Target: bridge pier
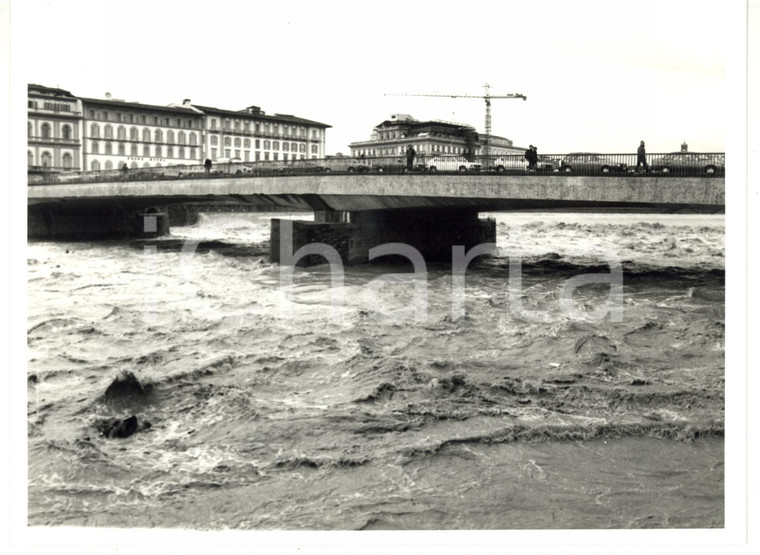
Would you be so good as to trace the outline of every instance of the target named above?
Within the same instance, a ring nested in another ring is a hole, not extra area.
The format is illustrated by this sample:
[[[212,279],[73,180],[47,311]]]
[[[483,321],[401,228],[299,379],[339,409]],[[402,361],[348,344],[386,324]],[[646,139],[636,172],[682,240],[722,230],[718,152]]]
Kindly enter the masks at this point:
[[[432,209],[410,209],[374,210],[347,212],[329,211],[316,211],[314,222],[273,219],[271,223],[270,250],[272,261],[276,263],[305,266],[326,263],[326,252],[336,253],[345,265],[355,265],[369,261],[369,252],[372,248],[391,243],[398,243],[411,246],[421,254],[426,262],[451,262],[452,246],[463,245],[468,250],[479,244],[496,242],[495,221],[479,219],[477,210],[466,208],[436,208]],[[403,253],[396,251],[400,259],[407,260]],[[300,248],[314,246],[299,253]]]
[[[169,233],[169,218],[167,213],[151,209],[139,208],[126,209],[117,205],[93,205],[89,206],[61,204],[28,205],[27,239],[58,240],[90,240],[158,237]]]

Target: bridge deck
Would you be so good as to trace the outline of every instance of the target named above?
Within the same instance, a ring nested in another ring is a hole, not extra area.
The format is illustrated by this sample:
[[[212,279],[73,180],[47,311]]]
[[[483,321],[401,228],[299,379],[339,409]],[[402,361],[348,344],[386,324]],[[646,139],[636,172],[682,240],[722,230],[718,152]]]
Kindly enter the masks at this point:
[[[28,188],[28,203],[82,205],[117,203],[124,205],[145,206],[191,202],[214,203],[248,203],[263,207],[348,211],[412,208],[470,207],[481,211],[518,209],[577,209],[665,211],[683,209],[712,212],[721,211],[725,203],[725,181],[723,177],[642,177],[534,175],[359,175],[321,175],[258,177],[233,177],[208,180],[190,179],[32,186]]]

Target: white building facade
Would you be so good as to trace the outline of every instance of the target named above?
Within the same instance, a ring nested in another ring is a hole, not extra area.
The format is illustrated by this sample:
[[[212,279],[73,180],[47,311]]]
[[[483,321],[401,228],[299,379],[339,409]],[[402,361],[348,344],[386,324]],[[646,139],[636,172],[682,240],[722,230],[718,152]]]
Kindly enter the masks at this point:
[[[66,171],[82,170],[81,144],[83,117],[81,101],[65,90],[37,85],[28,85],[28,167],[30,173],[42,173]]]

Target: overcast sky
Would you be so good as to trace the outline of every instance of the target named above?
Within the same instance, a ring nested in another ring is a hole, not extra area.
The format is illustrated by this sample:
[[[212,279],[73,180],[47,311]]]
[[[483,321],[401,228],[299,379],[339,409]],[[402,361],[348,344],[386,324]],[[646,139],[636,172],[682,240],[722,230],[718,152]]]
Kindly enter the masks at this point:
[[[491,85],[491,95],[522,93],[528,100],[492,100],[493,134],[511,138],[517,146],[537,145],[543,153],[572,151],[631,152],[644,138],[650,152],[675,151],[685,139],[692,151],[724,151],[727,101],[725,75],[727,37],[741,25],[725,12],[732,1],[676,0],[486,0],[451,1],[443,0],[326,1],[304,0],[151,0],[107,1],[73,0],[27,0],[13,3],[12,22],[17,60],[13,76],[28,82],[67,89],[76,95],[101,98],[109,91],[115,98],[162,105],[190,98],[194,103],[238,110],[256,104],[268,113],[288,113],[329,124],[326,153],[347,152],[349,142],[368,139],[373,127],[394,113],[465,123],[484,131],[485,103],[480,99],[386,96],[393,94],[484,94],[484,82]]]

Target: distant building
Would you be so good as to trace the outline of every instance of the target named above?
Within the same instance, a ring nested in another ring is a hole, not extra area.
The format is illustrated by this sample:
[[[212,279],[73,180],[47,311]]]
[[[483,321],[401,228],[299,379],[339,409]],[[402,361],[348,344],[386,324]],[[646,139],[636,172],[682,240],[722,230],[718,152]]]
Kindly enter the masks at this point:
[[[216,162],[222,160],[256,161],[261,160],[289,160],[324,157],[327,124],[285,114],[268,115],[255,105],[240,111],[193,105],[189,99],[167,106],[152,105],[112,98],[109,93],[102,99],[74,97],[69,91],[37,85],[29,85],[28,122],[28,172],[92,171],[190,164],[201,164],[207,159]]]
[[[106,99],[81,98],[84,113],[83,152],[83,167],[90,171],[122,169],[125,164],[130,168],[165,166],[169,165],[202,163],[202,150],[203,114],[187,106],[159,106],[114,99],[107,95]]]
[[[419,155],[462,155],[467,157],[481,155],[485,144],[485,136],[479,135],[472,126],[438,120],[420,121],[407,114],[393,114],[389,120],[385,120],[373,129],[370,140],[354,142],[349,145],[352,156],[378,157],[403,155],[408,145],[412,145]],[[491,155],[496,155],[522,153],[525,149],[514,147],[511,140],[501,137],[491,135],[488,142]]]
[[[329,125],[290,115],[278,114],[268,115],[257,106],[252,106],[240,111],[234,111],[198,105],[194,107],[204,114],[204,145],[206,156],[214,162],[219,160],[248,161],[282,161],[312,158],[322,158],[325,154],[325,132]]]
[[[28,172],[33,173],[41,173],[78,170],[82,170],[81,145],[83,115],[81,101],[66,90],[30,84],[28,88]]]

